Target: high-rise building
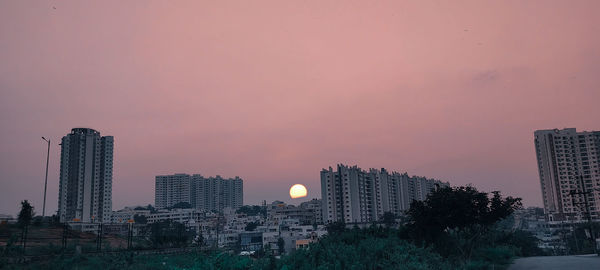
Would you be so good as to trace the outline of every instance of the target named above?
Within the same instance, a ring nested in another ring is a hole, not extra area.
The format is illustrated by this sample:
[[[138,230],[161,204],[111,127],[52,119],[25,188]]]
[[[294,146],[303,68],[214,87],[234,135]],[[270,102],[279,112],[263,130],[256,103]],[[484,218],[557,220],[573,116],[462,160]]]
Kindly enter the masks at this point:
[[[112,186],[113,152],[114,138],[110,136],[101,136],[98,131],[87,128],[73,128],[71,132],[62,138],[61,147],[61,155],[59,193],[59,217],[61,222],[73,221],[92,222],[110,222],[112,210]]]
[[[364,223],[381,220],[385,212],[390,212],[400,216],[408,208],[413,200],[424,200],[430,191],[437,186],[449,186],[449,184],[437,180],[420,177],[410,177],[405,173],[394,172],[390,173],[386,170],[369,169],[369,171],[365,171],[355,165],[351,167],[339,164],[336,172],[330,167],[321,171],[322,208],[323,222],[343,221],[347,223]]]
[[[171,207],[178,203],[183,202],[189,203],[194,208],[221,212],[225,208],[233,208],[237,209],[243,205],[243,180],[238,177],[228,179],[224,179],[220,176],[206,178],[198,174],[191,175],[185,174],[176,174],[174,175],[156,176],[155,189],[155,204],[157,208],[166,208]]]
[[[170,207],[178,203],[185,203],[192,204],[191,189],[191,177],[187,174],[173,174],[175,175],[155,176],[155,207],[159,209]]]
[[[567,129],[540,130],[534,131],[534,140],[546,220],[551,221],[579,221],[587,218],[588,207],[592,219],[600,220],[600,131],[582,132],[577,132],[575,128],[565,128]]]
[[[192,205],[197,209],[201,209],[221,212],[225,208],[232,208],[237,209],[243,205],[243,180],[238,177],[228,179],[224,179],[220,176],[205,178],[197,174],[192,176],[192,191],[194,200]]]

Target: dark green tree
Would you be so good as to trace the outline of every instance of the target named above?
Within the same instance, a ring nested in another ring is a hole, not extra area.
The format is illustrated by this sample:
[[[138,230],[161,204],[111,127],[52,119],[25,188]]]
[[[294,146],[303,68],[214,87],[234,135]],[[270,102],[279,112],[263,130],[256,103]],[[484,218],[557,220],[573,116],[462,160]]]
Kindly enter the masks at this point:
[[[170,208],[172,209],[188,209],[192,208],[191,204],[187,202],[181,202],[177,203]]]
[[[254,222],[250,222],[246,225],[245,230],[246,231],[253,231],[257,228],[258,224],[259,223]]]
[[[514,211],[522,206],[520,198],[507,197],[503,198],[497,190],[491,194],[480,192],[472,186],[464,187],[445,187],[431,192],[424,201],[413,201],[407,213],[408,217],[408,229],[412,237],[419,242],[423,241],[429,244],[436,244],[441,253],[458,250],[462,259],[466,261],[470,259],[474,248],[484,234],[497,222],[511,215]]]
[[[256,216],[260,215],[262,216],[266,216],[266,208],[256,205],[245,205],[236,210],[236,213],[241,214],[245,214],[248,216]]]
[[[23,247],[25,250],[26,246],[26,243],[28,231],[29,226],[33,218],[34,214],[33,208],[27,200],[25,200],[21,202],[21,209],[18,215],[18,224],[22,229],[22,239]]]
[[[187,245],[195,235],[194,233],[187,230],[183,224],[169,220],[158,222],[150,224],[150,239],[152,243],[155,247],[182,247]]]
[[[283,238],[279,237],[277,242],[278,250],[279,254],[281,255],[285,253],[285,242]]]
[[[531,232],[520,230],[516,230],[508,233],[508,238],[506,242],[511,245],[518,248],[517,255],[525,257],[534,256],[539,256],[544,255],[544,251],[537,246],[539,241]]]
[[[342,221],[334,221],[336,222],[328,223],[326,226],[327,233],[332,235],[344,232],[346,229],[346,224]]]
[[[147,217],[143,215],[141,215],[135,214],[133,220],[134,218],[135,223],[140,224],[147,224]]]
[[[396,216],[394,213],[390,212],[384,212],[382,219],[383,224],[388,228],[389,228],[393,227],[396,223]]]

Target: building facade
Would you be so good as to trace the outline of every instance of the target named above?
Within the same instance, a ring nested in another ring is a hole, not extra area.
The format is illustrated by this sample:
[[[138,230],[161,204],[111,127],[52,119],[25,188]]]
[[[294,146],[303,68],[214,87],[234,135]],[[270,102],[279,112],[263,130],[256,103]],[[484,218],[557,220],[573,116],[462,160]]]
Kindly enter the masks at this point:
[[[243,180],[236,176],[235,178],[225,179],[220,176],[205,178],[200,175],[192,175],[192,195],[193,201],[192,206],[199,209],[222,212],[224,208],[230,208],[237,209],[243,205]]]
[[[546,220],[551,221],[579,221],[587,219],[587,207],[593,220],[600,220],[600,131],[582,132],[577,132],[575,128],[566,128],[568,129],[538,130],[534,132],[534,141]]]
[[[384,169],[371,169],[365,171],[355,165],[351,167],[339,164],[336,171],[331,168],[321,170],[322,210],[322,219],[325,224],[336,221],[343,221],[347,223],[366,223],[380,220],[385,212],[390,212],[400,216],[408,208],[413,200],[424,200],[431,190],[438,186],[449,186],[448,183],[422,177],[409,177],[406,173],[390,172]]]
[[[156,176],[155,183],[155,204],[157,209],[169,208],[180,202],[188,203],[194,208],[204,210],[221,212],[226,208],[232,208],[237,209],[243,205],[243,180],[238,177],[226,179],[219,176],[206,178],[198,174],[191,175],[185,174],[175,174],[173,175]]]
[[[155,176],[155,208],[160,209],[171,207],[178,203],[187,203],[192,204],[191,183],[191,179],[190,175],[184,174],[176,174],[172,175]]]
[[[61,222],[73,221],[90,222],[110,222],[112,210],[112,190],[113,158],[114,138],[110,136],[101,136],[98,131],[87,128],[73,128],[71,132],[62,138],[61,147],[60,179],[59,184],[59,216]]]

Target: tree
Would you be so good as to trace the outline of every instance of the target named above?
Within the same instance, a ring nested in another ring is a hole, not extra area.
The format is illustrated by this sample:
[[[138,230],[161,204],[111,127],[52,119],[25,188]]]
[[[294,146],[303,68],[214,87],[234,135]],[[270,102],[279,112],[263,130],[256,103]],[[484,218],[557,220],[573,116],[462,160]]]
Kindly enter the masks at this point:
[[[143,215],[141,215],[135,214],[133,218],[135,222],[135,223],[142,224],[146,224],[147,222],[147,217]]]
[[[336,222],[328,223],[326,226],[327,233],[331,235],[340,233],[345,231],[346,230],[346,226],[344,222],[342,221],[334,221]]]
[[[395,225],[396,221],[396,216],[394,213],[390,212],[384,212],[382,219],[383,225],[384,223],[387,228],[390,228]]]
[[[149,203],[146,207],[142,206],[138,206],[133,209],[135,210],[148,210],[152,213],[156,213],[158,211],[150,204]]]
[[[181,202],[177,203],[170,208],[172,209],[188,209],[192,208],[191,204],[187,202]]]
[[[157,222],[151,224],[150,229],[151,234],[150,239],[155,247],[168,246],[184,246],[188,243],[190,239],[193,239],[194,233],[186,230],[185,225],[177,222],[174,222],[170,220],[165,221]]]
[[[27,200],[25,200],[21,202],[21,209],[18,215],[18,223],[19,225],[22,229],[22,237],[23,247],[25,250],[26,246],[26,241],[28,230],[28,228],[32,220],[34,215],[33,208]]]
[[[194,237],[193,244],[197,246],[202,247],[204,244],[204,238],[202,233],[200,233]]]
[[[245,230],[246,231],[253,231],[257,228],[258,224],[255,222],[250,222],[246,225]]]
[[[285,242],[283,238],[279,237],[277,242],[278,250],[279,254],[281,255],[285,253]]]
[[[25,227],[29,225],[30,224],[32,220],[34,215],[33,208],[28,201],[29,200],[25,200],[21,202],[21,209],[18,215],[18,223],[21,227]]]
[[[538,247],[539,240],[531,232],[520,230],[516,230],[510,233],[508,240],[509,243],[519,249],[517,255],[526,257],[531,256],[539,256],[544,255],[543,250]]]
[[[266,209],[263,207],[256,205],[245,205],[236,210],[237,215],[238,214],[245,214],[248,216],[256,216],[260,215],[262,216],[266,216]]]
[[[520,198],[507,197],[503,198],[498,191],[492,192],[491,196],[487,193],[478,191],[473,187],[468,186],[464,187],[445,187],[431,192],[424,201],[413,201],[407,213],[408,217],[408,228],[415,240],[438,245],[442,251],[451,251],[457,248],[463,259],[468,260],[471,256],[474,246],[481,237],[485,233],[497,222],[511,215],[514,211],[522,206]]]

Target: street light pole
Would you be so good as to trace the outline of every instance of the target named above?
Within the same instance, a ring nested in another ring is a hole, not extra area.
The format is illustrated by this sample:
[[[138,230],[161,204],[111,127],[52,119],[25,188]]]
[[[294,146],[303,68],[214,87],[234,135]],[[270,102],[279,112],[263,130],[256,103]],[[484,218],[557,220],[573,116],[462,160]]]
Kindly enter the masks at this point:
[[[42,218],[46,217],[45,216],[45,209],[46,199],[47,185],[48,173],[49,157],[50,143],[50,139],[46,139],[45,137],[42,137],[43,140],[47,142],[47,159],[46,166],[45,181],[44,192],[43,207]]]

